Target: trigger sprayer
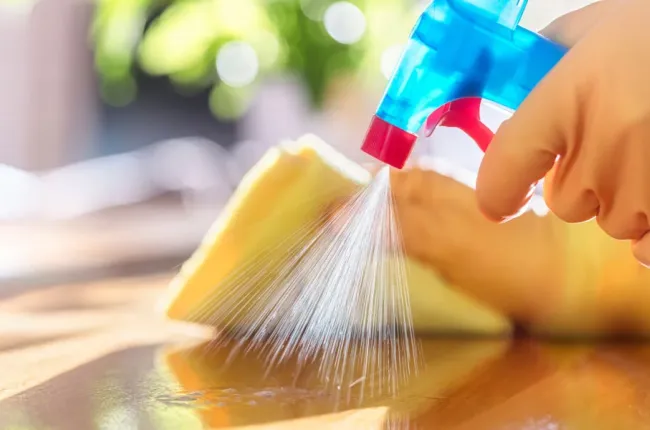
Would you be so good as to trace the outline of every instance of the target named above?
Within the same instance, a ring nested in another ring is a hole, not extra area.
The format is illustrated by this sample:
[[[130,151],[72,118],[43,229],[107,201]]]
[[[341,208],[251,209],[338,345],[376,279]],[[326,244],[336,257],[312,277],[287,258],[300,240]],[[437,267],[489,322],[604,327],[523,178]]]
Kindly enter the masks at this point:
[[[494,134],[481,122],[479,111],[481,98],[515,111],[527,95],[564,55],[568,49],[518,25],[528,0],[433,0],[419,18],[377,110],[372,120],[362,147],[363,151],[392,166],[401,169],[411,153],[419,132],[426,123],[425,131],[429,134],[438,126],[455,127],[465,131],[485,152]]]

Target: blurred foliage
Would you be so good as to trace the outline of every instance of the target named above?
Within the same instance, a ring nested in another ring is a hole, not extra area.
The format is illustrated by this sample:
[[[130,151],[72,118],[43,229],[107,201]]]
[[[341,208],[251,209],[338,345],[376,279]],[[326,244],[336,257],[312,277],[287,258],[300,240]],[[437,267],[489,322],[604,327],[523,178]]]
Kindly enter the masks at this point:
[[[128,104],[138,95],[134,73],[136,68],[154,76],[166,76],[183,95],[210,88],[210,109],[221,119],[234,119],[244,113],[255,92],[256,85],[268,75],[289,74],[298,76],[305,85],[315,108],[322,106],[330,81],[347,74],[362,74],[364,83],[377,82],[385,83],[380,66],[382,52],[391,45],[404,42],[419,10],[413,7],[413,0],[348,0],[362,11],[365,18],[365,32],[357,42],[350,44],[339,43],[329,34],[323,21],[325,11],[337,0],[98,0],[93,29],[96,67],[101,80],[102,95],[108,103],[118,106]],[[219,53],[225,44],[236,41],[247,43],[254,49],[257,59],[255,79],[242,85],[229,85],[220,79],[216,66]]]

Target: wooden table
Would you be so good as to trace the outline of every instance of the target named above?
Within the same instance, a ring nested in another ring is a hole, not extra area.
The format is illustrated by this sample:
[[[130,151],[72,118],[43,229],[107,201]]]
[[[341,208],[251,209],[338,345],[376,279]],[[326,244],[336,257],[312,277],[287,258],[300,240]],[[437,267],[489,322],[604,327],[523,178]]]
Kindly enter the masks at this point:
[[[162,320],[155,312],[154,306],[170,275],[120,278],[32,289],[0,300],[0,429],[193,429],[234,427],[272,429],[341,428],[362,429],[383,428],[387,419],[397,428],[492,430],[497,429],[619,429],[630,430],[650,428],[650,345],[629,343],[594,345],[555,344],[524,340],[422,339],[426,367],[396,400],[366,400],[351,406],[334,402],[332,396],[322,394],[308,371],[296,379],[292,369],[279,369],[264,379],[264,364],[253,356],[241,357],[226,367],[226,353],[195,337],[207,335]]]

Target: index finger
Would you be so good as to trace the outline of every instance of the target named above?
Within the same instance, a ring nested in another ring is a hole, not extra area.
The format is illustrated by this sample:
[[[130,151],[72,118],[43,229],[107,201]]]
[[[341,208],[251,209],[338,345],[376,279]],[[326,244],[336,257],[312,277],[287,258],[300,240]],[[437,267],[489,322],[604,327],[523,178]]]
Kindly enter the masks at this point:
[[[528,201],[537,182],[543,178],[553,166],[558,156],[564,153],[569,128],[578,126],[577,86],[572,71],[573,60],[570,52],[539,84],[524,101],[511,118],[502,124],[486,152],[478,172],[476,189],[479,206],[484,214],[490,219],[496,221],[503,221],[518,214]]]

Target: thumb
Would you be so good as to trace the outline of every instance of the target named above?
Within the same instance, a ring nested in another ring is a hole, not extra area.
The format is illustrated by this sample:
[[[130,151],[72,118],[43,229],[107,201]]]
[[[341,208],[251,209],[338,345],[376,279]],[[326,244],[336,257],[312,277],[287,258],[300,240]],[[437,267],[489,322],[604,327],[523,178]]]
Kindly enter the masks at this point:
[[[511,118],[502,124],[486,152],[478,172],[476,187],[476,192],[480,209],[489,219],[500,222],[517,215],[531,197],[533,189],[537,182],[542,179],[553,166],[558,156],[564,154],[567,134],[572,124],[577,124],[577,82],[574,57],[570,51],[558,64],[538,85],[524,101]]]

